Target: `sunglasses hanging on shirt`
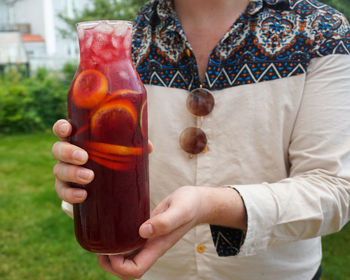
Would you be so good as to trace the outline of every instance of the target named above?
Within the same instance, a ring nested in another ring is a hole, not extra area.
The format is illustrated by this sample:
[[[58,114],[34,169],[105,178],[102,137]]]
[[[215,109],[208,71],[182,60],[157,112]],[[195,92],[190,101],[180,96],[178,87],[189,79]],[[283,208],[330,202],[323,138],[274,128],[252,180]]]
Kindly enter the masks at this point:
[[[202,87],[192,90],[188,96],[186,103],[187,108],[191,114],[195,116],[201,118],[211,113],[214,107],[215,103],[214,97],[212,93],[208,90]],[[182,149],[191,155],[195,155],[207,150],[207,137],[205,133],[201,128],[197,126],[198,127],[189,127],[183,130],[179,138],[180,145]]]

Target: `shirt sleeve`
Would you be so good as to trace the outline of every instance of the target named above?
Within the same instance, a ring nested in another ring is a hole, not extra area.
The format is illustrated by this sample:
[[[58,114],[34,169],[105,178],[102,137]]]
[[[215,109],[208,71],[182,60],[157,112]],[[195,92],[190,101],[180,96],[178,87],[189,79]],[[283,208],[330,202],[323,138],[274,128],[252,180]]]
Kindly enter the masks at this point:
[[[61,203],[61,207],[62,209],[69,217],[74,218],[73,209],[73,205],[65,201],[62,201]]]
[[[289,146],[290,177],[278,182],[234,186],[244,200],[248,218],[248,228],[244,243],[240,251],[240,255],[254,255],[260,250],[286,243],[325,235],[339,231],[349,220],[350,214],[350,74],[350,55],[329,55],[311,60],[309,68],[307,73],[302,102],[295,123]]]

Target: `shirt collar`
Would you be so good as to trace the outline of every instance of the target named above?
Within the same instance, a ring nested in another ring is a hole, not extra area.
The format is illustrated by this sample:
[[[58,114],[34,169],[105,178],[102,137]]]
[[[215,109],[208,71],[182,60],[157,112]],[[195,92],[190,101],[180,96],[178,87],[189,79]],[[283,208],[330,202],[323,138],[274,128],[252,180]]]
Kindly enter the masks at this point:
[[[158,2],[153,13],[157,15],[161,30],[162,29],[167,29],[167,31],[174,31],[181,35],[182,36],[184,36],[184,32],[173,5],[173,1],[171,0],[156,0],[153,2]]]
[[[291,5],[289,0],[250,0],[250,1],[246,10],[246,11],[249,15],[253,15],[257,13],[265,7],[267,7],[274,10],[284,10],[289,9]]]

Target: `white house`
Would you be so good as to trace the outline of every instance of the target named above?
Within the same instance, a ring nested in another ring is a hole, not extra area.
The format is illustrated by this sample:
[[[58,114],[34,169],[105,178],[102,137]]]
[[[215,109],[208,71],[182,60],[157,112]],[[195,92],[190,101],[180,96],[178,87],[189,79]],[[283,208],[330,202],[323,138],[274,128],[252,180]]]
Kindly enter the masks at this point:
[[[77,39],[63,39],[58,29],[66,28],[65,24],[58,16],[59,12],[69,16],[73,16],[73,8],[77,9],[78,11],[87,5],[92,1],[86,0],[0,0],[0,33],[21,32],[21,40],[26,52],[31,69],[35,69],[39,66],[45,66],[59,70],[66,61],[77,61],[79,58]],[[0,46],[2,45],[0,36]]]

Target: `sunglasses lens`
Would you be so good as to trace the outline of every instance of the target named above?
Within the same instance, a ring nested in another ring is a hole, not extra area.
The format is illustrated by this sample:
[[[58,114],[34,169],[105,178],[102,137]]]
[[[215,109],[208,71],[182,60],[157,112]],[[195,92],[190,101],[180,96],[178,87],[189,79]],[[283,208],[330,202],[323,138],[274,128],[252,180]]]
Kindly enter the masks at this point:
[[[194,127],[190,127],[188,128],[187,128],[181,133],[180,138],[180,145],[183,150],[190,154],[197,154],[201,152],[206,148],[207,144],[207,138],[205,134],[200,128]]]
[[[187,102],[187,107],[190,112],[194,115],[197,116],[205,116],[209,114],[213,109],[215,103],[213,95],[207,90],[205,89],[200,88],[194,90],[188,95]]]

